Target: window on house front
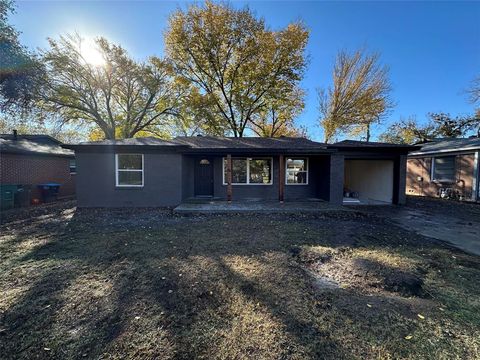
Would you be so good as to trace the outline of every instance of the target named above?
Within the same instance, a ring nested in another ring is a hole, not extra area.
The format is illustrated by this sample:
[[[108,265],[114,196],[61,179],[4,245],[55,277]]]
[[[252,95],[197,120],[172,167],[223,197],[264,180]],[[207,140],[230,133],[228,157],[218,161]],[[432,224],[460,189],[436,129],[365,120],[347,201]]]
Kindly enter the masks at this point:
[[[272,184],[272,158],[232,158],[232,184],[268,185]],[[224,157],[224,178],[223,184],[227,185],[227,159]]]
[[[455,164],[456,156],[446,156],[444,157],[437,157],[433,158],[433,163],[432,180],[438,181],[453,182],[455,181],[455,171],[456,169]]]
[[[71,159],[70,161],[69,159],[69,170],[70,174],[76,174],[76,164],[75,159]]]
[[[144,185],[143,162],[143,154],[116,154],[116,186],[123,187],[141,187]]]
[[[286,158],[286,184],[290,185],[295,184],[304,184],[304,185],[308,184],[308,162],[307,158]]]
[[[252,184],[270,184],[272,180],[271,167],[271,159],[250,159],[249,164],[249,182]]]
[[[247,159],[232,159],[232,183],[236,184],[240,184],[247,183]]]

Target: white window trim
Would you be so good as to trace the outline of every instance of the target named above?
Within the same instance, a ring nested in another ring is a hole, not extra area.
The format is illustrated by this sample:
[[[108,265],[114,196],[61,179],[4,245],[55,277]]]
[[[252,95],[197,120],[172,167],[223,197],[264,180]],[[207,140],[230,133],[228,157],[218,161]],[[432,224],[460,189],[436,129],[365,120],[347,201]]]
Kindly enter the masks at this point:
[[[305,186],[309,184],[309,159],[310,158],[301,156],[295,157],[290,156],[285,158],[285,185],[292,186]],[[306,171],[302,171],[306,173],[306,183],[288,183],[288,172],[287,164],[288,158],[293,159],[305,159],[306,165]]]
[[[480,176],[479,165],[480,165],[479,161],[479,157],[480,153],[477,151],[476,153],[475,151],[474,162],[474,175],[472,185],[472,199],[473,201],[480,200],[480,193],[479,189],[480,181]]]
[[[440,156],[433,156],[431,162],[431,167],[430,178],[432,182],[442,183],[455,183],[457,179],[456,178],[457,164],[456,166],[457,156],[455,155],[444,155]],[[438,158],[443,158],[446,157],[454,157],[454,179],[452,180],[440,179],[436,179],[434,178],[435,172],[435,159]]]
[[[71,170],[70,161],[72,161],[72,159],[70,159],[69,162],[69,171],[70,175],[75,175],[77,173],[76,168],[76,161],[74,158],[73,160],[75,163],[75,171],[72,172]]]
[[[144,154],[132,153],[121,153],[119,154],[115,154],[115,169],[116,187],[144,187]],[[119,169],[118,166],[118,155],[140,155],[142,158],[142,169],[140,170],[134,169]],[[119,184],[119,171],[128,172],[140,172],[141,170],[142,175],[142,183],[141,185],[137,185]]]
[[[232,160],[237,159],[243,159],[245,158],[247,161],[247,182],[245,183],[233,183],[232,181],[232,185],[238,186],[242,186],[246,185],[251,186],[269,186],[273,185],[273,176],[274,172],[273,170],[274,166],[273,162],[273,158],[271,157],[232,157]],[[271,160],[270,179],[271,179],[269,183],[250,183],[250,160],[253,160],[251,159],[266,160]],[[222,157],[222,179],[223,185],[228,185],[225,178],[225,163],[226,157]]]

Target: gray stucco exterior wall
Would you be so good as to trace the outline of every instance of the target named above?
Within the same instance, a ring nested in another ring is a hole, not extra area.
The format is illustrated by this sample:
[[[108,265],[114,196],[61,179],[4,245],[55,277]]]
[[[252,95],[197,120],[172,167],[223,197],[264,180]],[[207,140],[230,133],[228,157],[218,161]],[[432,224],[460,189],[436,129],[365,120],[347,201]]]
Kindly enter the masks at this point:
[[[406,203],[406,183],[407,161],[407,155],[400,155],[398,159],[395,164],[397,168],[394,175],[395,179],[398,179],[398,188],[393,190],[398,192],[394,201],[394,203],[396,199],[396,203],[402,205]]]
[[[189,156],[182,156],[182,200],[190,198],[194,196],[194,161],[195,159]]]
[[[344,156],[339,154],[332,154],[330,158],[330,165],[329,188],[329,196],[328,200],[333,204],[340,205],[343,203],[344,173]]]
[[[128,187],[116,187],[115,178],[115,154],[111,152],[96,153],[90,152],[86,153],[76,152],[77,175],[76,179],[78,206],[83,207],[168,207],[178,205],[182,199],[182,155],[174,153],[144,153],[144,186],[140,188]]]

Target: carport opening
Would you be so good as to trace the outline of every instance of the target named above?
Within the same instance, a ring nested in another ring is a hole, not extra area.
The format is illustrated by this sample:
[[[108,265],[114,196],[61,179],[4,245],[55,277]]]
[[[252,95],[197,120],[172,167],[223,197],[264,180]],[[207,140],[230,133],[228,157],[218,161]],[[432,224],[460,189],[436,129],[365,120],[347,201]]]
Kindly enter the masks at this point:
[[[393,200],[394,176],[394,160],[345,160],[344,175],[344,204],[392,204]]]

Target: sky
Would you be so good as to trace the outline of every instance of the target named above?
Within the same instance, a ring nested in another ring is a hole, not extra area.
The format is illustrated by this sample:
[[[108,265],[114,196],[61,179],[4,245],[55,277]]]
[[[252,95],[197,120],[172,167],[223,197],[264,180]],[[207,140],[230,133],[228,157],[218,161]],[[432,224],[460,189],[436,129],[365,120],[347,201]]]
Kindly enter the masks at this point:
[[[306,107],[298,120],[299,124],[307,126],[310,137],[315,140],[323,140],[323,133],[318,124],[317,96],[316,88],[330,86],[332,69],[338,50],[353,51],[360,47],[381,54],[381,62],[389,67],[393,90],[391,95],[396,105],[385,121],[383,127],[374,128],[373,136],[377,135],[387,126],[403,117],[414,116],[421,122],[426,122],[428,112],[445,112],[455,116],[473,113],[473,105],[469,103],[464,91],[473,79],[480,74],[480,2],[420,2],[408,1],[404,2],[382,1],[368,2],[274,1],[230,1],[237,8],[248,6],[259,17],[263,17],[270,28],[274,30],[280,29],[295,21],[302,20],[311,31],[307,50],[309,66],[301,85],[306,91]],[[163,56],[163,37],[169,14],[180,8],[184,9],[189,3],[178,1],[17,1],[17,13],[9,19],[21,33],[21,43],[31,48],[46,48],[48,37],[56,38],[61,34],[77,32],[86,37],[103,36],[125,47],[133,57],[140,60],[152,55]]]

